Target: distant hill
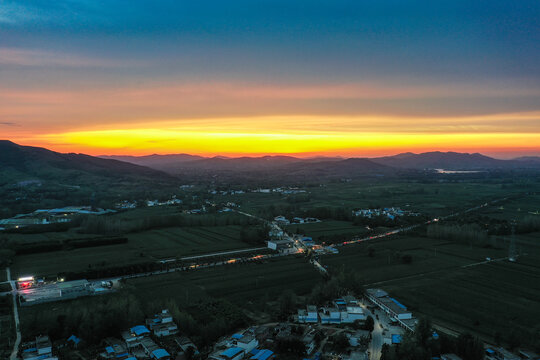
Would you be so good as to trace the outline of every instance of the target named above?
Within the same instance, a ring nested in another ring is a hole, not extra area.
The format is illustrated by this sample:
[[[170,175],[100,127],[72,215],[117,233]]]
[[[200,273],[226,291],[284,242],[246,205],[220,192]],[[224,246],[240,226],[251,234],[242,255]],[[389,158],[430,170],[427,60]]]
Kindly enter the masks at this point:
[[[0,140],[0,176],[4,181],[32,179],[36,179],[60,181],[68,183],[87,182],[98,179],[136,179],[169,178],[171,176],[162,172],[149,168],[111,159],[104,159],[87,155],[71,153],[64,154],[37,147],[22,146],[6,140]]]
[[[329,176],[358,176],[363,174],[367,175],[379,172],[387,174],[399,169],[419,170],[430,169],[461,170],[484,170],[530,168],[540,168],[540,158],[534,157],[527,157],[511,160],[504,160],[496,159],[477,153],[440,152],[436,151],[417,154],[410,152],[403,153],[392,156],[373,158],[355,158],[345,159],[333,157],[301,158],[290,156],[272,156],[250,157],[246,156],[234,158],[218,156],[212,157],[204,157],[185,154],[136,156],[108,156],[103,158],[111,158],[146,166],[173,174],[199,173],[197,174],[227,173],[244,174],[249,172],[260,173],[270,172],[274,175],[293,176],[299,175],[306,176],[312,175]]]
[[[525,164],[512,160],[502,160],[496,159],[477,153],[470,154],[468,153],[446,152],[427,152],[418,154],[410,153],[404,153],[393,156],[380,157],[371,159],[372,161],[380,164],[397,168],[420,169],[434,169],[457,170],[467,170],[508,169],[521,167]]]
[[[105,155],[99,156],[99,158],[116,160],[130,163],[142,166],[153,168],[159,170],[167,171],[172,168],[176,169],[178,165],[185,162],[189,162],[203,159],[203,157],[194,155],[184,154],[170,154],[164,155],[152,154],[154,155],[140,156],[131,156],[111,155],[109,156]]]
[[[524,157],[519,157],[512,160],[517,161],[531,163],[535,163],[540,164],[540,157],[538,156],[522,156]]]

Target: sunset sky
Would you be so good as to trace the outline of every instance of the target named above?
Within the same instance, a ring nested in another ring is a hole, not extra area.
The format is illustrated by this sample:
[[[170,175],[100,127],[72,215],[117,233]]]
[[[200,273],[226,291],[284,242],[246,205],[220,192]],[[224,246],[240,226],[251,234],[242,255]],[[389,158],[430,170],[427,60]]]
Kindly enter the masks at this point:
[[[478,152],[502,158],[540,154],[540,2],[536,0],[502,1],[386,1],[292,1],[247,0],[243,1],[107,1],[91,0],[19,1],[1,0],[0,5],[0,137],[25,145],[41,146],[63,152],[82,152],[94,155],[119,154],[186,153],[208,155],[270,154],[371,156],[436,150]]]

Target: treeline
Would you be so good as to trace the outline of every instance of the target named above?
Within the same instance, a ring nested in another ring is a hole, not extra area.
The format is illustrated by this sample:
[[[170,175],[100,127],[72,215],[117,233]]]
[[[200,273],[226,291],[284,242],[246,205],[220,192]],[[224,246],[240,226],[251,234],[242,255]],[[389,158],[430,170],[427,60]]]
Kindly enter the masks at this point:
[[[83,345],[97,345],[106,337],[120,337],[122,332],[136,325],[144,324],[145,320],[164,309],[168,309],[178,327],[181,334],[188,336],[201,348],[210,346],[221,337],[247,325],[245,316],[239,307],[221,299],[202,298],[193,304],[180,308],[178,304],[183,302],[173,298],[155,301],[145,304],[128,290],[124,290],[119,293],[105,296],[86,298],[75,301],[63,302],[61,306],[52,311],[30,311],[23,323],[23,333],[26,338],[31,339],[40,334],[48,334],[52,340],[66,340],[70,335],[74,334],[83,340]]]
[[[380,360],[430,360],[443,354],[448,353],[454,353],[459,356],[464,360],[480,360],[484,359],[484,345],[478,338],[468,334],[462,334],[457,337],[441,334],[434,332],[430,319],[421,318],[416,326],[414,332],[405,334],[401,343],[391,347],[387,344],[383,345]]]
[[[79,230],[80,233],[114,235],[145,231],[159,228],[172,227],[218,226],[237,225],[244,225],[258,224],[258,220],[248,217],[235,214],[229,214],[220,216],[210,215],[193,215],[174,214],[170,215],[150,216],[144,218],[134,219],[128,219],[115,216],[93,216],[89,217],[83,221]]]
[[[534,216],[530,215],[532,216],[527,216],[520,220],[517,225],[516,230],[516,232],[521,234],[533,232],[540,231],[540,216]]]
[[[488,233],[476,224],[466,224],[458,225],[460,224],[448,225],[435,224],[427,226],[427,235],[429,238],[438,239],[449,240],[461,243],[480,245],[485,245],[488,241]]]
[[[269,240],[269,235],[270,227],[266,225],[252,226],[243,226],[240,233],[240,237],[241,241],[251,244],[264,245],[267,240]]]
[[[182,302],[171,298],[149,304],[149,314],[159,313],[162,309],[168,309],[179,328],[180,333],[189,337],[201,348],[208,347],[214,344],[220,337],[231,333],[240,328],[247,326],[246,317],[239,307],[223,299],[203,298],[186,307],[179,308],[178,303]]]
[[[30,311],[32,315],[24,320],[22,334],[30,339],[39,334],[48,334],[52,340],[66,340],[70,335],[75,334],[87,344],[96,344],[106,337],[118,337],[124,331],[144,321],[144,315],[141,304],[135,296],[124,293],[106,296],[94,297],[75,301],[65,302],[54,311]]]

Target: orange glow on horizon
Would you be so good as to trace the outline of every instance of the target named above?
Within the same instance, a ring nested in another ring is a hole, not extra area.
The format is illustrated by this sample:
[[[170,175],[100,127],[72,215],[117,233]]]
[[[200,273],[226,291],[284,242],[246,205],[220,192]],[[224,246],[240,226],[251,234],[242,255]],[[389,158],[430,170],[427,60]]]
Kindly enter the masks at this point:
[[[427,133],[347,133],[309,134],[240,133],[184,132],[186,131],[152,129],[81,131],[39,136],[31,140],[29,145],[45,147],[59,152],[78,152],[93,155],[137,155],[183,153],[206,156],[241,156],[288,155],[304,157],[319,156],[345,156],[365,157],[391,155],[401,152],[450,151],[491,153],[496,152],[500,153],[539,152],[539,147],[531,144],[538,144],[539,134],[532,133],[451,133],[447,134]]]

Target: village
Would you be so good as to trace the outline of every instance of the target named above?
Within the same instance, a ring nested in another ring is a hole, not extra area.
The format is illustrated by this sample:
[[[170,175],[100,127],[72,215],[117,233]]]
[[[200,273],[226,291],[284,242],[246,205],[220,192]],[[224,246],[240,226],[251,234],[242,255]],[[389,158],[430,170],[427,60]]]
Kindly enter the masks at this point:
[[[201,359],[224,360],[266,360],[279,359],[281,354],[289,353],[298,358],[313,360],[329,359],[342,360],[358,360],[379,359],[384,348],[399,346],[405,337],[414,332],[418,321],[406,307],[382,289],[366,289],[364,296],[360,298],[350,295],[343,296],[323,306],[309,305],[293,314],[285,321],[255,325],[239,330],[232,334],[220,338],[211,348],[202,353],[189,337],[182,334],[172,315],[166,309],[146,319],[143,324],[136,324],[120,333],[118,337],[103,338],[98,347],[87,348],[84,340],[73,334],[68,338],[54,343],[45,335],[39,336],[33,341],[22,344],[20,353],[23,360],[58,360],[57,354],[77,354],[79,349],[85,349],[85,354],[90,354],[97,359],[140,360],[182,360]],[[489,360],[539,359],[537,354],[523,351],[516,355],[502,348],[486,346],[484,357]],[[462,360],[461,356],[451,353],[444,353],[432,359],[451,360]],[[435,341],[440,337],[436,329],[432,329],[430,337]]]

